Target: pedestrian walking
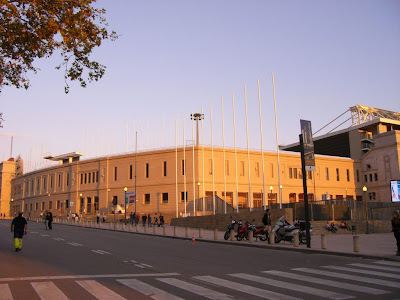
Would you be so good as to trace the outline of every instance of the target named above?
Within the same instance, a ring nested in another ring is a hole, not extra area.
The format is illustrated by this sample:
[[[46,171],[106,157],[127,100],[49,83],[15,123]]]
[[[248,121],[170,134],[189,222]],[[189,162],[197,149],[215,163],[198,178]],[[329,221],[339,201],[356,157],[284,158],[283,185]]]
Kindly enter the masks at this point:
[[[149,213],[147,217],[148,223],[148,227],[152,227],[151,216]]]
[[[130,217],[129,222],[131,224],[133,224],[134,219],[134,215],[132,211],[129,216]]]
[[[52,212],[48,212],[48,224],[49,230],[52,230],[52,226],[53,218]]]
[[[96,220],[97,224],[99,224],[100,218],[100,213],[101,212],[97,211],[96,216]]]
[[[157,213],[155,213],[154,220],[154,226],[160,227],[159,226],[158,220]]]
[[[140,217],[138,212],[136,215],[135,221],[135,225],[138,225],[139,223]]]
[[[23,217],[23,213],[19,212],[17,217],[14,218],[11,224],[11,232],[14,233],[14,242],[15,252],[21,251],[22,247],[22,240],[24,233],[26,236],[27,232],[27,222],[25,218]]]
[[[160,220],[160,226],[163,227],[164,225],[164,216],[162,216],[161,213],[159,218]]]
[[[268,208],[265,213],[262,219],[262,222],[269,233],[271,230],[271,220],[270,209]]]
[[[396,255],[399,256],[400,256],[400,224],[399,211],[394,211],[392,214],[392,221],[391,219],[392,225],[392,231],[396,240],[397,246],[397,251]]]
[[[44,220],[45,228],[46,230],[48,229],[49,215],[47,210],[44,215]]]
[[[143,227],[145,227],[147,219],[147,218],[146,214],[143,214],[142,219]]]

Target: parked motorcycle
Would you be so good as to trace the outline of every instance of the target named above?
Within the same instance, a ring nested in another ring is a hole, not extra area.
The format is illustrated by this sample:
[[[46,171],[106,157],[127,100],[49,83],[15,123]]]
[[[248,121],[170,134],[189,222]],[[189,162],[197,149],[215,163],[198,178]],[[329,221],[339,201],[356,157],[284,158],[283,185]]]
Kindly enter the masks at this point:
[[[275,243],[279,243],[281,240],[286,241],[293,242],[295,233],[299,233],[299,229],[294,226],[294,225],[287,222],[286,217],[282,216],[277,222],[273,230],[271,231],[273,232],[275,236],[274,241],[275,239]]]
[[[244,226],[239,229],[238,232],[237,236],[236,236],[238,241],[249,238],[249,232],[253,230],[253,236],[256,240],[259,239],[263,241],[269,240],[269,234],[267,230],[266,230],[264,226],[256,226],[252,224],[248,221],[246,221]]]
[[[295,227],[299,229],[299,242],[300,244],[307,243],[306,236],[306,226],[305,221],[300,221],[296,223],[295,222]],[[312,226],[310,223],[310,235],[311,237],[312,230]]]
[[[224,235],[224,239],[227,240],[230,238],[230,234],[231,230],[234,230],[235,225],[237,222],[233,219],[232,219],[230,224],[228,226],[226,231]]]

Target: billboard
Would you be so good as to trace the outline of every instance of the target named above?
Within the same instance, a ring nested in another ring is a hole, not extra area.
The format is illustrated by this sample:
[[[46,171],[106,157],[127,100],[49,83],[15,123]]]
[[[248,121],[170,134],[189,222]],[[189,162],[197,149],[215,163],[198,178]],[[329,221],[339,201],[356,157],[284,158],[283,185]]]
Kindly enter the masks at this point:
[[[391,196],[392,202],[396,202],[399,203],[400,201],[400,180],[392,180],[390,185],[391,191]]]

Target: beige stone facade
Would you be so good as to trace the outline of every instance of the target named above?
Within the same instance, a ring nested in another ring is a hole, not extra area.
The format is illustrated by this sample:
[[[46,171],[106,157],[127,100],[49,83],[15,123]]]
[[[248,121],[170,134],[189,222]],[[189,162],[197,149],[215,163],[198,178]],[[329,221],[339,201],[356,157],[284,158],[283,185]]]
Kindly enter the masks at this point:
[[[187,202],[206,196],[212,196],[212,191],[235,209],[253,208],[263,206],[263,173],[261,151],[251,151],[248,160],[247,151],[238,150],[235,158],[235,149],[225,149],[225,162],[223,148],[199,147],[182,149],[183,148],[144,152],[78,161],[69,161],[61,165],[28,173],[11,180],[11,214],[23,209],[26,216],[38,216],[42,211],[51,210],[54,215],[66,215],[69,211],[93,215],[97,210],[108,215],[113,209],[112,200],[116,198],[119,205],[124,203],[124,187],[131,191],[137,190],[137,198],[136,211],[141,214],[161,213],[168,216],[180,216],[185,213],[184,196],[185,184],[187,193]],[[361,167],[360,163],[351,159],[316,155],[316,171],[307,173],[309,199],[320,200],[362,196],[363,183],[360,177]],[[300,154],[280,152],[281,190],[283,203],[303,200],[303,193]],[[265,197],[266,204],[279,201],[278,166],[276,153],[264,151]],[[203,211],[194,210],[192,203],[190,211],[187,205],[186,213],[201,215]],[[135,210],[135,205],[128,205],[127,213]],[[186,163],[186,177],[184,170],[184,156]],[[2,186],[6,185],[7,180],[3,180]]]
[[[13,161],[5,161],[0,164],[0,212],[2,215],[9,216],[10,214],[10,203],[13,203],[11,194],[11,180],[15,177],[16,171],[16,163]]]

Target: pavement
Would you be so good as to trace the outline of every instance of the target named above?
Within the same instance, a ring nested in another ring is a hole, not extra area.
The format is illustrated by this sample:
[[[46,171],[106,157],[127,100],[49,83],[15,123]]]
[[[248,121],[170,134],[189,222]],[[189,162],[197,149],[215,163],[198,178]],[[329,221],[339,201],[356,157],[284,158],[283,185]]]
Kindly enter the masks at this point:
[[[359,240],[359,252],[355,252],[353,239],[354,235],[348,234],[329,233],[325,234],[326,240],[326,249],[322,249],[321,244],[321,235],[312,235],[311,240],[311,247],[307,249],[307,245],[301,244],[296,248],[293,243],[283,242],[273,245],[267,243],[259,240],[251,243],[248,241],[237,241],[237,239],[225,241],[223,237],[225,232],[221,231],[216,231],[216,239],[214,230],[203,230],[201,238],[199,228],[172,227],[165,224],[165,228],[159,227],[144,228],[140,225],[137,230],[134,226],[130,227],[128,226],[122,227],[122,224],[117,224],[116,230],[126,232],[132,234],[144,234],[167,238],[185,239],[191,242],[208,242],[226,244],[234,246],[257,247],[276,250],[295,251],[309,253],[335,255],[373,259],[381,259],[395,261],[400,261],[400,256],[396,256],[397,247],[393,233],[365,234],[358,234]],[[85,228],[94,228],[102,230],[115,230],[112,223],[104,223],[96,224],[84,223],[84,225],[80,224],[79,226]]]

